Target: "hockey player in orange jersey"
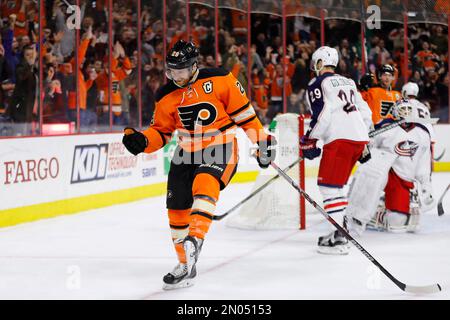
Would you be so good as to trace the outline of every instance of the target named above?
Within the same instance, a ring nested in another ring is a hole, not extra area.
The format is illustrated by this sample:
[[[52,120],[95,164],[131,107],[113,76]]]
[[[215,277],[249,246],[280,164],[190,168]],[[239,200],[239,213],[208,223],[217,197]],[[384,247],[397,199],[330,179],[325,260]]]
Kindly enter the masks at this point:
[[[156,96],[155,112],[150,127],[142,132],[127,127],[124,132],[123,143],[130,152],[136,155],[142,152],[151,153],[163,147],[170,139],[174,131],[178,130],[178,145],[172,160],[168,180],[166,205],[168,209],[168,215],[173,241],[179,262],[174,269],[163,278],[164,289],[173,289],[186,287],[192,285],[196,274],[196,263],[205,238],[213,218],[220,191],[225,188],[236,171],[238,158],[237,141],[234,133],[238,127],[243,129],[251,141],[260,145],[257,160],[261,167],[266,168],[274,158],[276,141],[272,136],[266,134],[249,101],[242,86],[232,74],[222,69],[212,68],[198,69],[197,63],[198,49],[193,43],[180,40],[172,48],[166,58],[166,76],[171,80],[159,90]]]
[[[387,65],[383,65],[379,71],[378,78],[378,86],[373,87],[369,88],[366,92],[362,93],[363,98],[368,104],[372,112],[372,120],[375,125],[382,120],[386,118],[390,117],[390,111],[395,102],[401,99],[401,95],[399,91],[392,90],[392,85],[394,80],[394,76],[395,70],[391,65],[385,64]]]

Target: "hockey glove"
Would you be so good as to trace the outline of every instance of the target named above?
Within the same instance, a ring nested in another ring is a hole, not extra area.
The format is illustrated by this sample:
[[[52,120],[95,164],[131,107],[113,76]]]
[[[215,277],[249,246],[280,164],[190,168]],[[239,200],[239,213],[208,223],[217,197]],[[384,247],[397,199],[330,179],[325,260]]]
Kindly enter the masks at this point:
[[[268,134],[267,139],[268,140],[259,141],[258,144],[259,149],[256,155],[256,159],[258,163],[259,166],[264,169],[268,167],[273,160],[274,162],[276,155],[276,148],[277,142],[274,136]]]
[[[362,76],[359,82],[359,87],[360,91],[366,91],[372,87],[373,87],[374,79],[374,75],[370,73],[366,73],[366,74]]]
[[[433,196],[433,192],[431,182],[426,182],[421,184],[420,202],[422,211],[426,211],[431,210],[436,204],[434,199]]]
[[[321,149],[317,147],[316,148],[317,139],[311,139],[307,136],[305,135],[301,137],[300,144],[300,156],[308,159],[311,160],[321,155]]]
[[[365,145],[364,149],[358,161],[362,164],[366,162],[371,159],[371,155],[370,150],[368,146],[369,145]]]
[[[136,155],[144,151],[148,145],[148,140],[146,136],[142,133],[130,127],[126,127],[124,130],[124,135],[122,141],[122,142],[127,149],[128,151],[134,155]]]

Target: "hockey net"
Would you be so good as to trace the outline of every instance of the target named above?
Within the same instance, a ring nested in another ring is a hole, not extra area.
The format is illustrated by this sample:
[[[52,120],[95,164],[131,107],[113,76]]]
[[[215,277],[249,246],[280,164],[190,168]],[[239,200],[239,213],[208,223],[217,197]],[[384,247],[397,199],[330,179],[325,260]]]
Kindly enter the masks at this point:
[[[246,229],[305,229],[306,225],[306,214],[315,211],[299,194],[291,185],[281,177],[279,177],[245,203],[242,206],[238,212],[227,219],[227,225],[231,227]],[[284,114],[276,117],[274,121],[275,125],[275,130],[271,128],[277,139],[278,143],[276,159],[275,161],[283,170],[299,159],[299,139],[304,133],[309,124],[309,119],[304,119],[303,115],[291,114]],[[303,190],[308,191],[309,186],[313,184],[313,180],[307,182],[305,178],[305,162],[301,161],[286,173],[298,183]],[[278,173],[270,167],[267,169],[261,170],[252,189],[252,192],[264,184]]]

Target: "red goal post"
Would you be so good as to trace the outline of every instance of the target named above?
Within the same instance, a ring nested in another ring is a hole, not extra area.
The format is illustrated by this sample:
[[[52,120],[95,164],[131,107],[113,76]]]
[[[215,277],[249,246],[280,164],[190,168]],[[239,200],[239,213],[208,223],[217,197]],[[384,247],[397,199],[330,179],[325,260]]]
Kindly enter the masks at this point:
[[[226,224],[229,226],[244,229],[257,229],[261,230],[274,229],[298,229],[302,230],[306,228],[306,215],[308,208],[303,197],[301,197],[283,178],[277,178],[261,191],[254,196],[248,201],[242,205],[238,212],[228,218]],[[309,122],[309,117],[291,113],[277,115],[270,127],[272,132],[276,137],[278,142],[277,149],[277,155],[275,161],[283,170],[291,165],[300,158],[299,142],[305,131],[305,127]],[[302,189],[306,189],[305,176],[305,161],[301,161],[287,172],[299,184]],[[260,187],[270,179],[277,175],[276,171],[270,168],[260,171],[252,189],[252,192]]]

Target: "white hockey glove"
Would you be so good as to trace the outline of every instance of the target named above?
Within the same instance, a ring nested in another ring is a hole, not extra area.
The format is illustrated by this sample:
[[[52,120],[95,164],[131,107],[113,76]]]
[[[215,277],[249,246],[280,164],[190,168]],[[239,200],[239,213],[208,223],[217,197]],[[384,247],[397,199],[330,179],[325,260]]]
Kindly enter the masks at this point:
[[[428,183],[422,183],[420,187],[420,195],[421,211],[424,212],[431,210],[436,204],[433,196],[433,192],[431,182],[426,182]]]

